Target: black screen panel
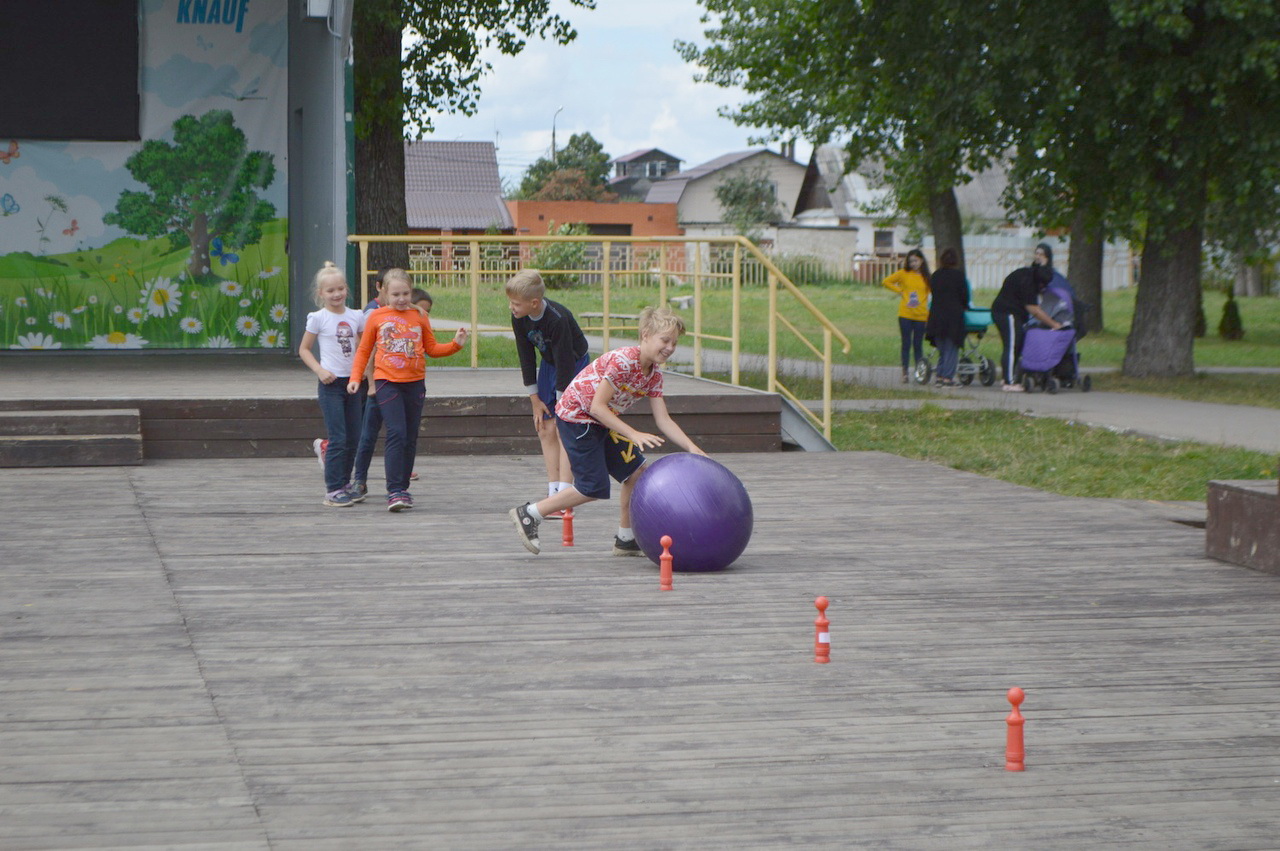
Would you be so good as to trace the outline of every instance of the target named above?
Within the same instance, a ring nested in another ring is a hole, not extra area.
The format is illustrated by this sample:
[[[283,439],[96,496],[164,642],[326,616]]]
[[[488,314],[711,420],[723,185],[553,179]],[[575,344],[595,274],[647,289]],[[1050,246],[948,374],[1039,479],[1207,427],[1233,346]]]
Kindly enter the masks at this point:
[[[0,137],[19,139],[132,141],[140,139],[138,0],[0,0],[0,131]]]

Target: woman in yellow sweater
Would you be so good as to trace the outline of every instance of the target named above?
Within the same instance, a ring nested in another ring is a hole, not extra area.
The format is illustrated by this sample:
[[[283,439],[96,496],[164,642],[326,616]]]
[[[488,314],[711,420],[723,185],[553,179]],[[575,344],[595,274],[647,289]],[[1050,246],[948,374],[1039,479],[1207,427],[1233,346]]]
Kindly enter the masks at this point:
[[[923,342],[928,314],[928,301],[930,294],[928,265],[921,251],[913,248],[907,255],[902,269],[895,272],[882,281],[882,285],[898,294],[901,298],[898,314],[901,339],[902,384],[910,380],[911,363],[909,357],[913,354],[917,366],[923,359]]]

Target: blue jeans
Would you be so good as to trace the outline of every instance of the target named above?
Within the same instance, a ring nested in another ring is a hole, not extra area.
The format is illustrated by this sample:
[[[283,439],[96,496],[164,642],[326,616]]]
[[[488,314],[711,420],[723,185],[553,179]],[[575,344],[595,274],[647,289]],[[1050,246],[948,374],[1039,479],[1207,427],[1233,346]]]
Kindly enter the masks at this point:
[[[937,377],[945,379],[954,379],[958,362],[959,349],[952,340],[945,338],[936,338],[936,344],[939,354],[937,370]]]
[[[923,360],[923,343],[926,325],[926,321],[906,319],[899,316],[899,322],[901,337],[901,362],[904,372],[909,370],[910,366],[909,354],[913,354],[917,364]]]
[[[353,480],[361,482],[367,482],[368,474],[378,437],[383,425],[382,413],[375,396],[365,394],[367,401],[364,405],[364,413],[358,448],[356,452]]]
[[[338,377],[330,384],[318,383],[318,400],[326,427],[328,446],[325,452],[325,467],[324,472],[326,491],[331,493],[344,487],[349,483],[355,457],[361,419],[362,393],[348,394],[346,389],[347,377]]]
[[[425,383],[422,379],[410,382],[394,382],[383,380],[376,380],[376,399],[386,426],[384,457],[388,494],[408,490],[409,478],[414,466],[418,433],[425,396]]]

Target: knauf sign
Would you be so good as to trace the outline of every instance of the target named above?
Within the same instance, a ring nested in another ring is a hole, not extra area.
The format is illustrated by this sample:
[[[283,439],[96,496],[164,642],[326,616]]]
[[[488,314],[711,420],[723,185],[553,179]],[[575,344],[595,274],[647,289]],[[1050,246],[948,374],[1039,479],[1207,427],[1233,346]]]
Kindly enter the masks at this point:
[[[236,33],[241,32],[250,0],[178,0],[177,24],[220,24],[229,25],[234,23]]]

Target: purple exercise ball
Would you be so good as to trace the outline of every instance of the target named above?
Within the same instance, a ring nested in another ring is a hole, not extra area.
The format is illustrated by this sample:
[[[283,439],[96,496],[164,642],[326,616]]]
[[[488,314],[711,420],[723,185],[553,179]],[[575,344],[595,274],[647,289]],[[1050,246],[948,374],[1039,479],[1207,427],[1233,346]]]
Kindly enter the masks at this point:
[[[632,525],[641,549],[655,564],[660,563],[662,536],[671,536],[674,571],[718,571],[732,564],[746,548],[752,532],[753,516],[751,501],[743,484],[730,470],[710,458],[689,453],[678,453],[661,457],[650,464],[635,486],[631,502]]]

